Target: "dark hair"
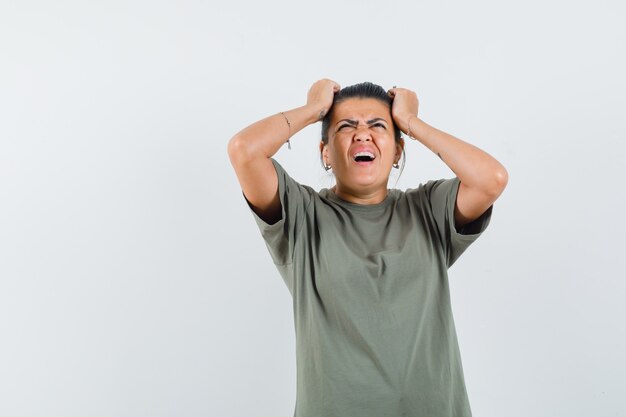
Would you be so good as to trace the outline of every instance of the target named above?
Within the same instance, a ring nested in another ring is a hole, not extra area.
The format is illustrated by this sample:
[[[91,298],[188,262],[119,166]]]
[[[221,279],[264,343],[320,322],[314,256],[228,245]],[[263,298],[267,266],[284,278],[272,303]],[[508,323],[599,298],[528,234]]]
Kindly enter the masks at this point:
[[[322,129],[321,136],[323,144],[328,144],[328,132],[335,105],[351,98],[360,98],[362,99],[371,98],[379,100],[387,105],[391,111],[393,100],[381,86],[370,82],[364,82],[343,88],[334,95],[333,103],[322,121]],[[402,138],[400,128],[392,121],[394,132],[395,142],[399,143]],[[400,171],[400,176],[403,171],[406,159],[404,148],[402,152],[403,159]],[[324,166],[323,157],[320,153],[320,158],[323,168]]]

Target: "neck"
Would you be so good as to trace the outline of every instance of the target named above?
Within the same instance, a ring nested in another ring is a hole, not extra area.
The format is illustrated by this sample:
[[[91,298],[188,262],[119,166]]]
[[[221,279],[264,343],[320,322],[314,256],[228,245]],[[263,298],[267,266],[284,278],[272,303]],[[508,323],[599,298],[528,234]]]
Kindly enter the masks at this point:
[[[348,189],[337,184],[330,189],[340,198],[345,201],[356,204],[367,205],[380,204],[387,196],[389,191],[385,188],[380,188],[371,192],[358,192]]]

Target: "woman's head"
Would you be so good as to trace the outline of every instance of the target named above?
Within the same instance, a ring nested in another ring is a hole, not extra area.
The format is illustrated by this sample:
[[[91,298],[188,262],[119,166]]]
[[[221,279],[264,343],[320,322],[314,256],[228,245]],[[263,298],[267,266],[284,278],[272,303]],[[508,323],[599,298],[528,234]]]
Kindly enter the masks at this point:
[[[322,121],[322,139],[320,145],[322,165],[330,165],[337,180],[343,187],[355,190],[370,191],[375,188],[386,187],[391,168],[404,156],[404,144],[400,130],[395,124],[391,115],[392,99],[382,87],[369,82],[365,82],[344,88],[335,94],[333,104]],[[369,160],[367,153],[374,158]]]

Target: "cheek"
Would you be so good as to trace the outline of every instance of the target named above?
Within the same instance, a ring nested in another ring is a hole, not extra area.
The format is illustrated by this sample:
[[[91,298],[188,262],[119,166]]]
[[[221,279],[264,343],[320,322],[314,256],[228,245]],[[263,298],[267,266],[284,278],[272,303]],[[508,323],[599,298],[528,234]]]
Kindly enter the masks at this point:
[[[391,159],[395,158],[396,153],[396,149],[395,142],[393,138],[389,138],[382,141],[382,140],[377,144],[380,150],[383,154],[385,159],[386,158],[391,158]]]
[[[346,154],[350,146],[350,145],[349,141],[345,140],[341,140],[341,138],[337,136],[336,140],[330,148],[329,146],[329,153],[335,155],[342,155]]]

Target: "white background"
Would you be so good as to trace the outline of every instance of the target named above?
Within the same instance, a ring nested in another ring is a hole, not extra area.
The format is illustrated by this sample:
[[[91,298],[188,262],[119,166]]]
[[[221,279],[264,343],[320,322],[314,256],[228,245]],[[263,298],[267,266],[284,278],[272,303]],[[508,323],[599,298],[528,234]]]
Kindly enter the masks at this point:
[[[449,271],[454,312],[470,402],[476,417],[626,416],[626,307],[625,201],[626,157],[626,7],[620,1],[326,2],[162,2],[1,1],[0,14],[0,416],[292,416],[295,403],[295,338],[290,295],[272,262],[243,197],[226,153],[226,143],[236,132],[258,119],[303,105],[311,83],[328,77],[345,86],[365,81],[414,89],[420,100],[419,116],[426,122],[490,153],[509,170],[509,185],[495,204],[490,226]],[[320,124],[303,129],[274,156],[294,178],[319,190],[334,182],[321,168],[318,151]],[[407,165],[396,187],[408,189],[428,180],[455,176],[446,165],[419,142],[407,142]]]

